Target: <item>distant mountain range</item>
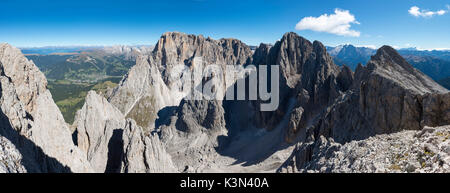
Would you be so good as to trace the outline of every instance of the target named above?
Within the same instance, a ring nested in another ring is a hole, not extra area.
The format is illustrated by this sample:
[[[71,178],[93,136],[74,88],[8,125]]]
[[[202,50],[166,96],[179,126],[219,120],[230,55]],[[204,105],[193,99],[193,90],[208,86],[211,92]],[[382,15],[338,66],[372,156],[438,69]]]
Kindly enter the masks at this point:
[[[129,46],[114,46],[110,47],[54,47],[30,48],[21,50],[25,53],[27,58],[33,61],[46,76],[49,80],[65,80],[81,82],[96,82],[99,80],[114,77],[122,77],[135,63],[136,56],[143,52],[148,52],[153,48],[149,46],[133,47]]]
[[[45,55],[63,53],[80,53],[84,51],[91,51],[101,49],[104,47],[102,46],[46,46],[44,47],[28,47],[20,48],[23,54],[27,55],[28,54],[34,54]]]
[[[147,45],[140,45],[130,46],[120,45],[117,45],[113,46],[54,46],[32,47],[24,47],[20,48],[20,49],[24,55],[32,54],[47,55],[71,54],[76,53],[86,52],[90,52],[98,50],[114,51],[116,52],[122,50],[126,50],[136,48],[141,49],[150,48],[153,46]]]
[[[340,45],[342,46],[332,47],[327,47],[327,49],[329,53],[333,58],[336,64],[341,66],[345,64],[345,65],[349,66],[352,70],[355,70],[358,63],[366,64],[370,59],[371,55],[375,54],[376,50],[374,49],[369,48],[365,47],[356,47],[352,45]]]
[[[415,48],[404,48],[398,50],[399,54],[405,58],[412,66],[418,69],[436,81],[440,83],[445,82],[449,82],[443,79],[450,79],[450,51],[428,50],[419,50]],[[340,66],[345,65],[349,66],[354,71],[359,63],[365,65],[376,52],[376,50],[372,48],[364,47],[359,47],[352,45],[348,44],[334,47],[327,47],[328,53],[332,56],[335,63]],[[450,88],[448,84],[443,86]]]

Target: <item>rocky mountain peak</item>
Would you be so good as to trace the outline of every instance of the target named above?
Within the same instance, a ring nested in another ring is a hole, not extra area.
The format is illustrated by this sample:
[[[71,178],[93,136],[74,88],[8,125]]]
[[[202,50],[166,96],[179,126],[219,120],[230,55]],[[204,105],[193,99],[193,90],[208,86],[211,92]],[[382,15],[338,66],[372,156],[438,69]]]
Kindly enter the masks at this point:
[[[282,47],[285,47],[289,49],[299,49],[299,51],[308,53],[308,51],[312,50],[313,46],[313,45],[310,41],[294,32],[287,32],[289,33],[285,33],[279,42],[279,43],[283,45]]]
[[[389,46],[385,45],[378,49],[375,55],[371,57],[372,62],[373,61],[377,61],[379,65],[380,64],[387,65],[397,65],[401,67],[410,72],[414,71],[412,65],[409,64],[395,49]]]
[[[166,32],[161,37],[155,47],[153,52],[155,61],[157,61],[163,66],[169,66],[177,64],[189,64],[194,57],[202,57],[206,64],[225,64],[234,65],[232,64],[242,65],[248,62],[247,60],[252,54],[251,50],[249,47],[239,40],[230,38],[217,40],[210,38],[206,38],[201,35],[188,34],[177,32]]]
[[[179,32],[167,32],[163,34],[162,34],[155,47],[154,53],[155,52],[160,52],[164,50],[177,49],[189,44],[194,44],[194,42],[198,42],[205,41],[205,39],[202,35],[196,36],[191,34],[187,34]],[[181,42],[185,42],[185,44],[181,44]]]
[[[328,53],[325,46],[319,41],[317,41],[317,40],[313,42],[313,48],[316,58],[316,64],[319,65],[319,68],[326,68],[325,76],[327,76],[331,74],[335,74],[336,75],[339,70],[337,65],[335,65],[331,57]]]
[[[326,49],[324,45],[319,41],[315,40],[313,43],[313,47],[315,52],[317,53],[321,53],[326,52]]]
[[[343,45],[340,50],[339,54],[357,54],[357,50],[356,47],[350,44],[346,44],[348,45]]]
[[[280,41],[282,42],[284,41],[288,41],[288,42],[296,40],[302,41],[309,42],[310,45],[312,45],[310,41],[294,32],[288,32],[286,33],[282,36],[282,37]]]
[[[20,49],[14,47],[8,44],[4,43],[0,45],[0,59],[1,67],[5,76],[10,78],[14,85],[18,88],[17,91],[20,100],[25,104],[27,109],[30,113],[34,113],[33,111],[35,107],[36,103],[37,96],[46,91],[47,81],[43,73],[35,66],[33,62],[28,60],[21,52]]]
[[[413,67],[393,48],[389,46],[383,46],[378,49],[376,54],[372,56],[370,61],[367,63],[366,68],[357,68],[356,74],[360,74],[359,72],[365,71],[366,75],[368,73],[375,74],[384,78],[388,80],[392,80],[396,84],[400,86],[413,92],[420,93],[443,93],[448,92],[448,90],[439,85],[426,75],[421,72]]]
[[[1,44],[0,47],[0,109],[1,124],[0,135],[8,139],[23,156],[22,162],[25,168],[29,172],[87,172],[92,171],[91,167],[78,148],[73,144],[70,130],[57,106],[54,102],[50,92],[46,87],[47,81],[44,75],[31,61],[27,60],[20,50],[7,44]]]
[[[272,45],[261,43],[255,50],[253,56],[253,64],[258,65],[266,65],[267,59],[269,52],[269,50],[274,46]]]
[[[241,65],[250,64],[252,60],[252,52],[249,46],[238,40],[229,38],[225,39],[215,40],[211,38],[205,38],[201,35],[194,35],[177,32],[167,32],[162,35],[155,47],[151,55],[142,58],[137,61],[137,65],[133,67],[108,99],[114,105],[128,118],[133,118],[141,126],[145,128],[153,128],[154,122],[158,117],[157,113],[164,107],[178,105],[183,97],[190,93],[181,92],[179,86],[181,77],[172,77],[175,65],[184,65],[192,67],[197,59],[200,58],[203,66],[215,64],[221,66],[225,72],[225,65]],[[225,92],[225,82],[223,86],[218,92]],[[142,112],[148,112],[148,116],[144,116]],[[225,80],[224,76],[220,79]]]
[[[288,33],[284,34],[281,40],[277,42],[271,50],[273,53],[269,60],[275,61],[275,64],[280,65],[281,77],[283,82],[285,81],[288,87],[293,88],[297,85],[301,77],[303,67],[306,62],[310,57],[313,50],[312,43],[304,38],[293,32]]]

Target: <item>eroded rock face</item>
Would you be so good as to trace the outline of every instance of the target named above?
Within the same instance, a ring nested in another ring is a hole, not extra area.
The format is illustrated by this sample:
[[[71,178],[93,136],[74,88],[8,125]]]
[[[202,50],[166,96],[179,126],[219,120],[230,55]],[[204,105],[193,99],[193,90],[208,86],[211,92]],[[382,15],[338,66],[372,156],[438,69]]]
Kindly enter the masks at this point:
[[[290,162],[292,167],[283,171],[309,171],[309,164],[324,163],[332,156],[342,156],[346,157],[361,154],[368,157],[363,151],[370,151],[362,148],[358,149],[353,147],[347,149],[345,143],[352,143],[356,140],[370,141],[369,137],[379,134],[387,134],[401,132],[405,130],[420,130],[425,126],[437,126],[448,125],[448,91],[440,86],[422,73],[413,68],[392,48],[385,46],[378,50],[366,67],[359,65],[356,71],[352,85],[349,90],[338,97],[315,122],[302,133],[303,137],[294,153]],[[375,165],[369,163],[369,159],[353,163],[355,159],[338,161],[339,157],[329,162],[327,166],[314,167],[314,171],[329,172],[373,172],[377,171],[390,172],[385,165],[380,169],[380,164],[376,165],[378,160],[374,159]],[[376,157],[389,152],[388,148],[396,144],[385,144],[384,149],[377,149]],[[406,140],[415,140],[410,136],[405,136],[402,143],[407,144]],[[340,155],[333,155],[342,147]],[[435,170],[431,171],[446,171],[441,169]],[[402,136],[396,134],[391,136]],[[408,143],[407,147],[412,146]],[[410,168],[408,170],[415,171]]]
[[[299,124],[303,129],[309,121],[317,116],[325,107],[333,102],[336,97],[348,87],[352,80],[352,72],[341,73],[338,83],[337,78],[340,72],[339,68],[333,63],[332,59],[328,54],[325,47],[318,41],[312,43],[295,33],[291,32],[285,34],[281,40],[271,47],[263,44],[255,50],[254,60],[257,65],[280,65],[280,104],[278,109],[273,112],[262,112],[258,111],[259,102],[253,102],[253,108],[257,110],[255,115],[252,122],[258,127],[263,128],[272,129],[278,126],[286,115],[291,116],[289,125],[283,126],[288,130],[287,141],[293,141],[299,130]],[[338,84],[347,84],[339,86]],[[303,109],[301,114],[299,110]]]
[[[217,64],[215,65],[243,65],[251,63],[251,59],[252,53],[249,47],[239,40],[233,39],[226,39],[214,40],[210,38],[206,38],[201,35],[198,36],[194,35],[189,35],[177,32],[167,32],[162,35],[155,47],[153,54],[153,58],[162,73],[164,81],[169,85],[171,84],[170,75],[173,65],[182,64],[190,66],[193,65],[192,60],[196,57],[201,57],[205,65]]]
[[[95,91],[90,91],[87,96],[83,108],[77,112],[74,124],[76,128],[75,134],[77,135],[76,141],[79,148],[84,151],[87,159],[90,163],[95,172],[101,173],[105,172],[109,173],[124,172],[130,173],[145,172],[174,172],[176,171],[172,164],[170,155],[165,152],[165,148],[157,135],[144,132],[144,129],[137,125],[135,121],[131,119],[127,120],[121,112],[104,98],[95,93]]]
[[[348,66],[344,65],[343,65],[340,72],[339,73],[337,77],[337,82],[339,87],[344,91],[348,90],[352,85],[354,78],[354,74]]]
[[[170,32],[162,35],[151,55],[139,57],[136,65],[135,65],[124,78],[108,99],[115,106],[128,118],[136,120],[137,124],[150,130],[155,127],[154,121],[158,118],[157,112],[167,106],[178,106],[181,100],[191,92],[189,91],[180,91],[181,85],[180,77],[173,77],[174,66],[179,65],[185,65],[190,67],[196,64],[195,57],[202,57],[201,64],[205,65],[215,64],[221,66],[223,71],[225,71],[225,65],[243,65],[251,62],[252,53],[249,47],[240,41],[233,39],[227,39],[215,40],[201,36],[189,35],[177,32]],[[223,92],[227,89],[224,81],[222,87]],[[221,80],[226,80],[222,76]],[[144,118],[143,114],[147,115]]]
[[[179,170],[183,170],[183,164],[190,166],[196,171],[200,166],[205,155],[214,155],[205,152],[214,151],[223,148],[233,148],[229,145],[240,132],[245,132],[252,128],[260,128],[268,130],[286,129],[285,134],[285,141],[291,143],[316,144],[322,135],[325,140],[333,139],[340,143],[366,138],[377,134],[390,133],[413,129],[418,130],[422,128],[426,122],[443,125],[446,121],[448,112],[442,99],[447,96],[446,91],[421,73],[413,68],[398,55],[395,50],[388,47],[382,47],[365,68],[360,66],[355,74],[347,67],[338,68],[333,62],[320,42],[311,43],[294,33],[288,33],[272,47],[263,44],[256,50],[253,59],[259,65],[280,65],[280,95],[281,101],[280,108],[273,112],[261,112],[257,110],[259,101],[226,102],[226,106],[219,101],[193,101],[183,100],[167,119],[167,123],[156,129],[167,148],[167,152],[176,158],[175,164]],[[308,161],[311,150],[303,149],[300,158]],[[215,141],[220,137],[225,140],[221,143]],[[427,107],[423,107],[423,102],[431,103]],[[228,135],[231,129],[234,133],[232,137]],[[435,104],[444,104],[442,109]],[[427,114],[434,119],[425,118]],[[426,96],[434,94],[439,97]],[[231,113],[227,119],[226,112]]]
[[[221,101],[209,100],[183,100],[175,111],[173,116],[170,117],[166,124],[164,124],[157,130],[168,153],[172,155],[174,159],[174,163],[179,171],[184,171],[188,166],[190,169],[204,167],[203,161],[208,162],[204,157],[212,156],[219,146],[218,136],[224,137],[227,136],[228,131],[227,130],[224,115],[224,111]]]
[[[422,103],[423,109],[422,107],[423,113],[423,122],[421,122],[421,125],[430,126],[438,126],[450,123],[450,92],[448,92],[443,94],[437,93],[429,93],[424,95],[423,98]]]
[[[71,133],[58,108],[53,101],[50,93],[46,88],[47,82],[44,76],[32,62],[27,60],[19,50],[7,44],[0,44],[1,84],[1,94],[2,128],[0,134],[10,140],[21,152],[24,157],[25,166],[28,172],[88,172],[92,170],[86,159],[82,156],[82,152],[72,143],[71,137]]]
[[[351,89],[339,98],[324,115],[318,126],[320,128],[317,132],[328,137],[333,137],[336,141],[343,142],[355,139],[359,139],[377,134],[398,132],[404,130],[420,130],[427,122],[429,126],[436,126],[449,124],[448,120],[448,106],[446,102],[442,102],[441,98],[445,98],[447,90],[431,80],[430,78],[412,67],[393,49],[386,45],[378,50],[376,55],[372,57],[366,67],[359,66],[356,71],[355,75],[355,79]],[[440,107],[436,104],[445,104]]]
[[[0,44],[0,62],[4,65],[2,65],[4,76],[9,77],[14,85],[15,85],[17,94],[20,100],[26,107],[26,111],[30,112],[34,112],[37,101],[38,96],[47,92],[46,85],[47,87],[47,81],[44,75],[34,64],[24,57],[20,50],[11,46],[7,44]]]
[[[170,155],[166,152],[164,144],[160,141],[159,136],[154,134],[146,135],[143,132],[141,127],[137,126],[134,120],[128,119],[124,131],[123,136],[124,152],[124,156],[121,163],[121,172],[130,173],[168,173],[179,172],[172,163],[172,159]]]
[[[121,133],[125,125],[125,118],[121,112],[107,101],[104,97],[99,96],[95,91],[90,91],[86,97],[85,103],[80,111],[78,111],[74,121],[74,125],[76,128],[75,134],[77,135],[77,144],[80,149],[86,153],[86,157],[95,171],[96,172],[103,172],[107,171],[108,159],[120,159],[122,156],[120,152],[122,152],[122,145],[115,146],[115,144],[119,144],[122,139]],[[114,168],[108,168],[108,170],[117,171],[118,167]]]
[[[0,136],[0,173],[23,173],[27,172],[26,168],[21,164],[22,160],[22,156],[19,150],[16,149],[15,145],[11,143],[8,139],[2,136]]]

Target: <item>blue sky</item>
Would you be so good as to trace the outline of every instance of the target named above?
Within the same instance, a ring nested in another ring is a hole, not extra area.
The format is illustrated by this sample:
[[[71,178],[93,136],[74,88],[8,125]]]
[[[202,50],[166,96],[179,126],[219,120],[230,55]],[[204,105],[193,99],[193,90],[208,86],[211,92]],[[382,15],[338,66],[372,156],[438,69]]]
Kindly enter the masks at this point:
[[[425,49],[438,48],[450,48],[450,15],[449,11],[450,0],[339,0],[279,0],[275,1],[263,0],[190,0],[178,1],[172,0],[160,1],[116,0],[102,1],[86,0],[68,1],[44,0],[39,1],[17,0],[2,0],[0,4],[0,42],[7,42],[17,47],[40,46],[76,45],[155,44],[162,33],[169,31],[179,31],[187,33],[202,34],[216,39],[224,37],[233,37],[241,40],[250,45],[257,45],[261,42],[272,43],[281,38],[284,33],[293,31],[311,40],[318,40],[327,45],[337,45],[347,43],[358,45],[371,45],[378,46],[387,44],[398,47],[417,47]],[[335,14],[336,9],[346,12],[348,16],[354,17],[354,21],[341,20],[330,15]],[[324,14],[328,17],[331,27],[319,28],[325,25],[316,22],[324,22],[316,18]],[[302,23],[302,28],[296,28],[296,24],[306,17],[313,17],[310,21]],[[335,29],[333,18],[338,20],[338,27],[343,28],[344,32]],[[359,36],[354,33],[346,33],[345,25],[350,21],[347,31],[358,32]],[[414,6],[420,9],[410,12]]]

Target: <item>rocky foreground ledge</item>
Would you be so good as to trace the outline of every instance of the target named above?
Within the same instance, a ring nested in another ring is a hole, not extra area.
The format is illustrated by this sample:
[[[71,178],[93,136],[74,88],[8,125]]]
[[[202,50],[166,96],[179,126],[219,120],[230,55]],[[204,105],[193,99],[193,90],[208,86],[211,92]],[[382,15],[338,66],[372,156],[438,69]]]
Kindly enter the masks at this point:
[[[310,173],[323,172],[348,173],[359,172],[396,173],[400,172],[433,173],[446,173],[450,172],[450,126],[443,126],[441,127],[426,127],[420,131],[403,131],[398,133],[377,135],[364,140],[354,141],[347,143],[343,145],[335,142],[332,139],[320,138],[319,142],[311,146],[311,144],[302,144],[296,148],[294,155],[309,155],[312,157],[311,161],[306,162],[298,156],[292,156],[278,172],[306,172]]]

